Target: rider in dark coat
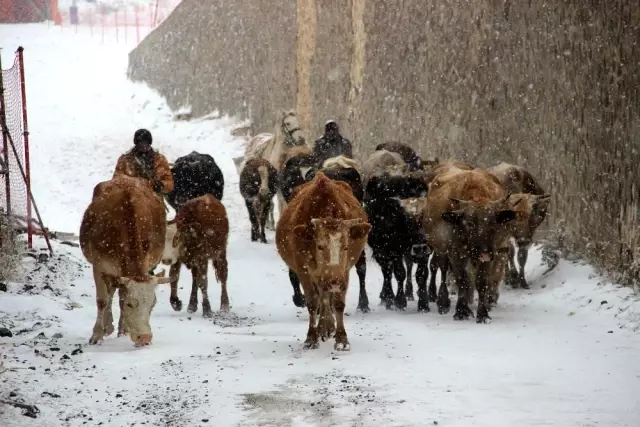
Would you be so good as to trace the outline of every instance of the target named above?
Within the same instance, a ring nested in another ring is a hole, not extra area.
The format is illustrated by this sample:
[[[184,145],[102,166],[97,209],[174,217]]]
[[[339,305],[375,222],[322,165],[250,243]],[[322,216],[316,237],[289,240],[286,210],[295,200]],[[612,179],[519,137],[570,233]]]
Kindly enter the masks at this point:
[[[321,166],[327,159],[341,155],[351,158],[353,158],[352,146],[351,142],[340,134],[338,124],[333,120],[331,120],[327,122],[326,121],[324,134],[321,138],[317,139],[313,148],[313,155],[316,161]]]

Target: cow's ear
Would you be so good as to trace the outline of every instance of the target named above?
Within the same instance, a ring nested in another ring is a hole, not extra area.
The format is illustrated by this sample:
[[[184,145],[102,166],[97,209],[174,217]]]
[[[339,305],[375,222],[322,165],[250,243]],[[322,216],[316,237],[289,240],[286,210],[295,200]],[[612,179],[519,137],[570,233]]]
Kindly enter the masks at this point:
[[[370,231],[372,227],[369,223],[362,223],[356,224],[351,226],[349,230],[349,235],[350,239],[355,240],[359,240],[363,239],[367,236]]]
[[[512,210],[502,210],[497,212],[496,217],[496,221],[500,224],[505,224],[515,219],[516,217],[516,213]]]
[[[464,219],[464,212],[462,211],[449,211],[451,212],[446,212],[442,213],[441,218],[447,222],[448,222],[454,225],[461,225]]]
[[[300,225],[293,228],[293,234],[297,240],[306,241],[304,242],[312,241],[315,235],[314,231],[315,231],[313,227],[306,225]]]

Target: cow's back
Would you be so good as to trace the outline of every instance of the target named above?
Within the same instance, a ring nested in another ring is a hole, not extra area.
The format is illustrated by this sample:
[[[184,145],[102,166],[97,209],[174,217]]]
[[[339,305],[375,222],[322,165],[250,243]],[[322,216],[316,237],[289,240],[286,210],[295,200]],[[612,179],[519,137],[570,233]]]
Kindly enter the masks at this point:
[[[80,243],[83,254],[93,266],[106,273],[116,276],[133,277],[146,275],[148,269],[159,263],[162,253],[166,228],[166,215],[163,204],[154,194],[148,183],[142,179],[120,176],[96,185],[91,203],[84,213],[80,229]]]
[[[229,223],[225,207],[219,200],[210,194],[207,194],[191,200],[186,203],[176,217],[176,222],[178,230],[184,237],[185,243],[185,247],[197,249],[202,257],[207,258],[211,258],[227,247],[228,236],[229,232]],[[204,241],[204,245],[200,244]]]
[[[446,173],[437,176],[430,185],[424,217],[424,227],[431,247],[435,249],[442,249],[451,239],[452,227],[442,219],[442,214],[457,209],[456,204],[450,199],[455,199],[463,201],[469,201],[480,204],[486,203],[503,198],[506,194],[499,181],[493,175],[486,171],[478,169],[471,170],[451,170]]]

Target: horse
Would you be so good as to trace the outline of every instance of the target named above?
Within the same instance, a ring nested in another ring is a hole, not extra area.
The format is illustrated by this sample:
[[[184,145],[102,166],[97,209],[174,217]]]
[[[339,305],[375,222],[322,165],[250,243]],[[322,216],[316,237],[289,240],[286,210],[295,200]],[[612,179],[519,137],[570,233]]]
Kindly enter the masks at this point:
[[[239,175],[247,161],[253,158],[261,158],[268,161],[272,165],[279,171],[282,167],[288,158],[287,152],[293,148],[303,146],[308,146],[295,111],[279,111],[277,122],[275,126],[274,133],[261,133],[249,138],[245,148],[245,155],[233,159]],[[286,206],[286,203],[280,189],[277,194],[279,213],[281,214]],[[273,209],[271,207],[266,227],[271,230],[275,230],[275,223]]]

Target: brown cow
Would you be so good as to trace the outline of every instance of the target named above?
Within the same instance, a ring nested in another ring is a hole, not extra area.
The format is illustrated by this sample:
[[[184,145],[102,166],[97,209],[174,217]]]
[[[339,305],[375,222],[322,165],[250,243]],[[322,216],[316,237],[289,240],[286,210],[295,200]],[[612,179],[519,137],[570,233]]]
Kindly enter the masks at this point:
[[[510,202],[516,209],[516,221],[513,227],[513,236],[518,247],[517,255],[519,270],[515,263],[516,250],[509,244],[509,269],[506,283],[515,288],[521,287],[528,290],[530,285],[526,282],[524,271],[534,233],[546,217],[550,201],[550,194],[545,194],[542,188],[528,171],[519,166],[503,163],[488,169],[488,171],[498,178],[507,192],[511,193]]]
[[[123,175],[95,185],[92,201],[84,213],[80,228],[80,245],[84,256],[92,266],[96,289],[97,317],[89,343],[95,344],[114,331],[111,307],[115,290],[119,289],[121,315],[118,326],[118,336],[129,332],[131,340],[138,346],[150,344],[153,339],[149,319],[156,302],[155,289],[158,284],[170,282],[170,278],[149,277],[148,271],[161,260],[166,229],[166,213],[163,203],[155,195],[149,182],[142,178],[134,178]]]
[[[276,243],[278,252],[291,271],[297,275],[302,285],[306,299],[309,316],[309,326],[304,348],[318,348],[318,337],[324,341],[335,331],[335,350],[349,350],[350,346],[344,325],[344,313],[348,286],[349,272],[359,259],[365,247],[367,236],[371,228],[361,204],[354,196],[349,185],[341,181],[330,180],[324,173],[318,172],[312,181],[298,187],[287,207],[279,219],[276,229]],[[329,302],[330,295],[337,315],[337,325],[335,325]],[[319,322],[315,322],[318,309],[320,314]]]
[[[503,246],[508,240],[510,222],[515,220],[516,214],[508,203],[505,192],[500,183],[494,176],[483,170],[475,169],[456,171],[437,176],[431,184],[424,213],[424,225],[430,247],[441,254],[446,254],[459,291],[454,319],[459,320],[467,319],[472,313],[469,307],[469,297],[473,288],[469,275],[474,277],[475,287],[479,295],[477,322],[482,323],[489,321],[490,293],[490,273],[493,269],[493,262],[497,254],[507,250]],[[440,313],[447,312],[450,306],[449,296],[443,297],[442,286],[437,302]]]
[[[241,194],[244,199],[249,214],[251,225],[251,241],[255,241],[259,240],[263,243],[267,243],[265,232],[265,227],[268,215],[273,206],[272,200],[278,190],[278,172],[268,161],[261,158],[253,158],[247,161],[240,175],[239,185]]]
[[[221,282],[221,296],[220,311],[225,312],[229,311],[229,300],[227,290],[228,267],[226,254],[229,231],[229,222],[224,205],[211,194],[206,194],[197,198],[192,199],[185,203],[174,220],[168,224],[162,262],[166,265],[171,265],[170,276],[174,279],[171,284],[170,304],[175,311],[181,311],[182,303],[177,294],[177,286],[181,265],[185,264],[192,272],[192,288],[187,312],[192,313],[197,311],[198,301],[197,290],[200,289],[202,294],[203,317],[212,317],[211,307],[208,296],[208,280],[207,276],[208,260],[212,261],[217,280]]]

